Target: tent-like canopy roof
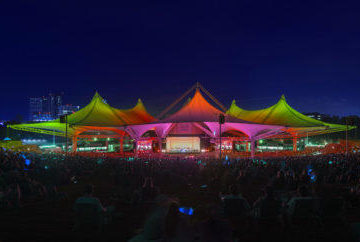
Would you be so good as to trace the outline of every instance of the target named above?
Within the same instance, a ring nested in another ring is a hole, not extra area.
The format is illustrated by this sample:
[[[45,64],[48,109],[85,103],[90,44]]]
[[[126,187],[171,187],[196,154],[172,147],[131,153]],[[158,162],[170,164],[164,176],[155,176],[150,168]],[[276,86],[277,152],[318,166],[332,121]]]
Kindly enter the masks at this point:
[[[155,118],[148,114],[141,100],[139,98],[137,105],[133,108],[125,110],[115,109],[117,108],[112,107],[96,92],[90,103],[86,106],[80,110],[68,116],[68,122],[70,125],[83,126],[92,126],[109,127],[113,127],[134,124],[138,124],[155,121]]]
[[[206,100],[197,88],[194,95],[191,99],[188,99],[184,106],[179,110],[173,114],[168,117],[161,120],[158,122],[165,123],[170,123],[193,122],[219,122],[219,115],[221,114],[225,115],[226,122],[237,122],[250,123],[250,122],[238,119],[228,115],[216,108],[212,105]]]
[[[220,133],[219,126],[219,115],[222,114],[225,116],[225,124],[222,125],[222,132],[233,129],[238,130],[246,134],[250,139],[257,139],[260,137],[264,137],[269,134],[277,133],[283,127],[281,126],[258,124],[236,118],[226,114],[213,106],[205,99],[198,88],[196,88],[194,96],[186,101],[186,103],[176,112],[168,117],[165,118],[158,121],[141,125],[133,125],[126,128],[126,131],[135,139],[139,138],[147,131],[151,129],[155,130],[159,137],[164,138],[171,128],[177,123],[191,123],[205,132],[211,137],[218,138]]]
[[[98,127],[116,127],[135,124],[141,124],[155,121],[156,119],[147,112],[140,98],[134,108],[123,110],[117,109],[112,107],[96,92],[90,103],[78,111],[68,116],[68,131],[70,136],[73,133],[75,129],[80,129],[85,126]],[[65,132],[66,127],[64,123],[60,123],[59,119],[47,122],[26,124],[12,125],[11,128],[21,130],[49,134],[53,134],[63,136]]]
[[[178,111],[163,119],[157,120],[147,112],[140,98],[135,107],[128,109],[119,109],[112,107],[97,93],[94,96],[89,104],[80,110],[68,116],[68,127],[58,119],[50,122],[22,124],[9,126],[14,129],[60,136],[64,136],[67,127],[69,136],[91,129],[106,129],[121,132],[126,132],[135,138],[139,138],[145,132],[150,129],[154,129],[159,137],[165,137],[167,133],[175,123],[192,123],[202,129],[211,136],[217,137],[219,134],[219,114],[225,114],[225,122],[222,132],[233,129],[241,131],[246,134],[252,139],[257,139],[261,137],[266,137],[270,135],[280,137],[313,135],[341,131],[354,128],[356,127],[327,123],[305,116],[288,105],[284,96],[274,105],[265,109],[249,111],[239,108],[234,101],[226,114],[209,103],[204,97],[200,91],[201,90],[224,110],[226,109],[216,101],[201,85],[197,83],[182,96],[179,101],[195,89],[195,93],[193,97],[186,102]],[[174,107],[173,104],[168,107]]]
[[[332,124],[311,118],[297,111],[290,106],[286,101],[286,100],[283,94],[279,101],[274,105],[264,109],[256,110],[245,110],[237,106],[234,99],[231,106],[226,113],[234,117],[261,124],[278,125],[287,126],[287,132],[297,135],[301,135],[301,133],[306,133],[307,135],[333,132],[342,131],[346,130],[346,125]],[[352,126],[347,127],[350,129],[356,128]]]

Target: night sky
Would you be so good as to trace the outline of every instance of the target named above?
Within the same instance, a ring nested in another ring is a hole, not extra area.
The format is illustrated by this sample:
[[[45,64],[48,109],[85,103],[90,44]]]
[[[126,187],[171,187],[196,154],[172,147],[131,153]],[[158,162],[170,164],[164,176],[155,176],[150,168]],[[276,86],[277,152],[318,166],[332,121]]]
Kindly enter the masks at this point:
[[[264,108],[277,102],[281,94],[285,94],[290,105],[302,112],[317,112],[337,115],[360,114],[360,1],[301,0],[297,1],[266,1],[246,0],[230,2],[226,1],[95,1],[53,0],[20,1],[13,0],[0,2],[0,120],[13,119],[18,113],[26,118],[28,114],[28,98],[32,96],[42,96],[52,92],[65,92],[64,102],[83,106],[89,102],[96,89],[113,106],[120,108],[129,108],[135,105],[137,98],[141,97],[151,114],[157,114],[197,81],[203,85],[228,108],[234,98],[239,106],[248,109]]]

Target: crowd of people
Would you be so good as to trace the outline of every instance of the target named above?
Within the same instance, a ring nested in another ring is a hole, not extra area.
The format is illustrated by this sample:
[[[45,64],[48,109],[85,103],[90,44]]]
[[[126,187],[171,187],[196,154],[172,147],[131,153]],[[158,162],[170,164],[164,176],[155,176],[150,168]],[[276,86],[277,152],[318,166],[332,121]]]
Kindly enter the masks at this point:
[[[279,241],[320,240],[332,241],[357,239],[358,234],[360,187],[360,154],[338,154],[311,156],[298,156],[254,159],[246,158],[226,158],[219,160],[202,156],[178,157],[167,156],[142,158],[130,157],[123,158],[109,157],[89,157],[59,154],[43,154],[16,152],[0,148],[0,196],[1,210],[14,210],[26,207],[27,203],[41,201],[52,203],[63,200],[69,200],[68,193],[59,191],[64,187],[83,186],[83,194],[70,201],[74,216],[78,217],[72,229],[76,230],[86,221],[82,217],[90,215],[96,217],[92,226],[96,226],[101,230],[111,222],[116,223],[117,218],[131,217],[130,211],[122,209],[125,204],[135,209],[147,208],[147,213],[140,216],[142,227],[133,227],[126,240],[135,241],[244,241],[278,239]],[[100,181],[113,188],[105,201],[98,198],[94,187]]]

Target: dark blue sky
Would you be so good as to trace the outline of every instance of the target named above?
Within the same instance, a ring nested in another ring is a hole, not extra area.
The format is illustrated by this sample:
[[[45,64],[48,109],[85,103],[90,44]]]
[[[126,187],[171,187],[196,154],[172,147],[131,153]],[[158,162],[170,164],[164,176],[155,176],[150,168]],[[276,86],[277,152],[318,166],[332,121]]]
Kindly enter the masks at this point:
[[[28,115],[28,97],[44,95],[50,92],[65,92],[65,103],[85,105],[97,89],[111,105],[121,108],[130,108],[140,96],[150,111],[156,114],[197,81],[201,83],[228,107],[234,98],[239,106],[250,109],[263,108],[276,102],[284,93],[289,103],[301,112],[315,111],[337,115],[355,114],[360,115],[360,3],[356,1],[305,0],[295,1],[258,1],[254,0],[232,1],[91,1],[20,1],[13,0],[0,2],[0,120],[13,118],[17,114]]]

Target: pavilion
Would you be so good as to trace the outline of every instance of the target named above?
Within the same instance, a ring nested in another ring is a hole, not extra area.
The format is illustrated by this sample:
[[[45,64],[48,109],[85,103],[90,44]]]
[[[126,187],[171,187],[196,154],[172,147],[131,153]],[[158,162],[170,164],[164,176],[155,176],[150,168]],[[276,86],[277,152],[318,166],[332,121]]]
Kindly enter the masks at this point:
[[[156,152],[179,153],[216,151],[220,149],[232,150],[234,142],[246,142],[246,152],[250,143],[251,155],[255,155],[255,142],[260,139],[284,137],[294,138],[294,150],[296,150],[296,138],[312,135],[342,131],[354,128],[342,125],[326,123],[306,116],[289,107],[283,95],[277,104],[265,109],[249,111],[239,108],[234,101],[228,110],[203,87],[197,83],[166,109],[156,118],[148,113],[140,98],[134,107],[129,109],[119,109],[111,106],[96,92],[90,103],[83,108],[67,117],[67,123],[62,123],[59,119],[47,122],[12,125],[10,127],[17,130],[67,137],[72,139],[72,151],[77,153],[79,140],[86,139],[115,139],[119,140],[120,153],[124,152],[123,145],[124,139],[134,141],[137,152],[143,150],[152,150],[156,146]],[[185,102],[182,107],[173,113],[169,112],[194,91],[192,97]],[[220,114],[224,116],[225,120],[223,124],[218,123]],[[211,104],[205,97],[214,102],[219,108]]]

